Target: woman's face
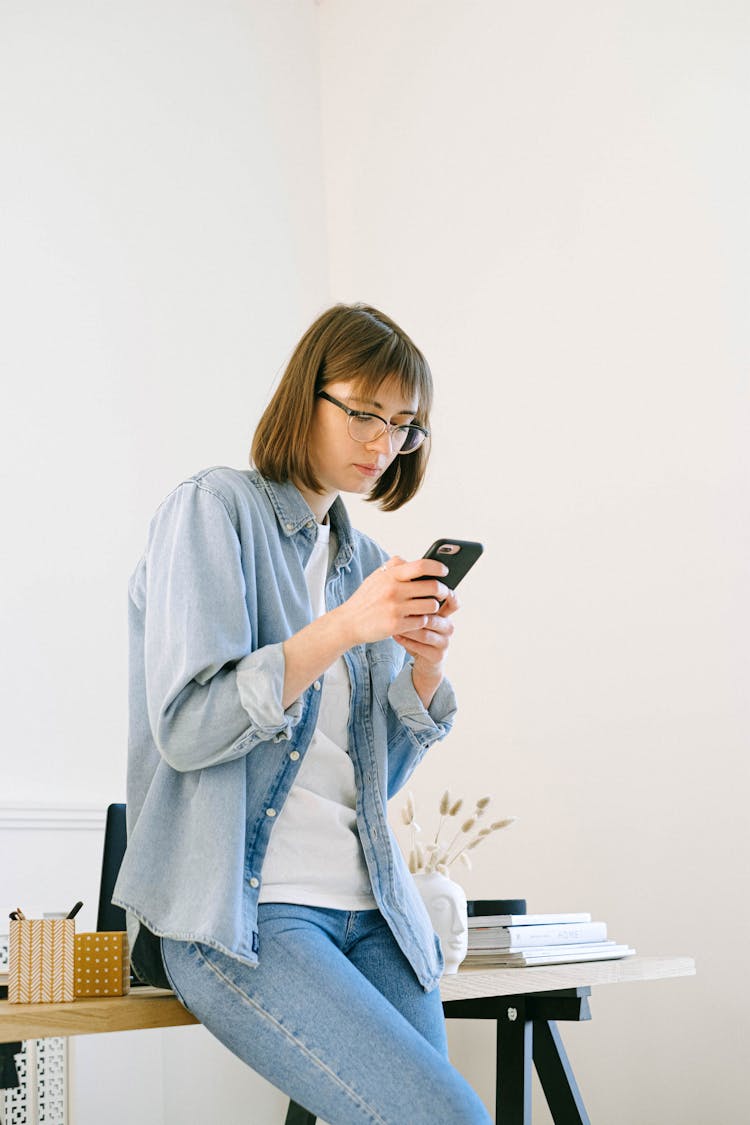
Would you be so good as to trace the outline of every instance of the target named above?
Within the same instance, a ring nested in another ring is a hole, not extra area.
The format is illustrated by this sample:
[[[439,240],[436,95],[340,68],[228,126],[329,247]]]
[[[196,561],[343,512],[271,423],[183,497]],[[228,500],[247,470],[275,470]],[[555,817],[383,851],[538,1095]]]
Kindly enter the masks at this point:
[[[386,431],[377,439],[363,443],[352,439],[348,433],[348,415],[338,406],[325,399],[317,398],[310,438],[310,451],[313,468],[331,503],[338,492],[368,493],[382,474],[398,454],[391,448],[390,434]],[[325,386],[325,392],[351,409],[375,414],[394,424],[406,424],[413,420],[419,407],[417,401],[404,393],[396,379],[392,377],[383,381],[371,397],[363,398],[354,381],[338,381]]]

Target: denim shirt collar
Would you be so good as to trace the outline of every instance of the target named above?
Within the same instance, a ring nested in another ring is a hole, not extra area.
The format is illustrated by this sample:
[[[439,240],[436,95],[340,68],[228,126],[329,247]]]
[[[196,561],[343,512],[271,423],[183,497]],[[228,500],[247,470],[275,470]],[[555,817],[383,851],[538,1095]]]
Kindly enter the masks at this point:
[[[305,528],[309,529],[315,525],[315,516],[297,487],[291,481],[279,482],[270,480],[258,473],[257,479],[268,495],[277,517],[281,532],[285,537],[290,537]],[[354,543],[351,523],[341,497],[337,496],[328,512],[329,518],[339,546],[334,564],[337,569],[348,566],[354,553]]]

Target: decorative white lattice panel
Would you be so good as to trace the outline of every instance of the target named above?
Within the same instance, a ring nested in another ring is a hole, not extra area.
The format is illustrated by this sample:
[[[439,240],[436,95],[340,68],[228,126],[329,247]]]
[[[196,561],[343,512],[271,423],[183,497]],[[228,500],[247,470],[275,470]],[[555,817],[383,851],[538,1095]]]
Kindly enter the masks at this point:
[[[7,1125],[67,1125],[67,1039],[62,1037],[27,1041],[16,1061],[21,1085],[15,1089],[3,1091],[4,1105],[0,1121]],[[32,1081],[36,1071],[36,1092]]]

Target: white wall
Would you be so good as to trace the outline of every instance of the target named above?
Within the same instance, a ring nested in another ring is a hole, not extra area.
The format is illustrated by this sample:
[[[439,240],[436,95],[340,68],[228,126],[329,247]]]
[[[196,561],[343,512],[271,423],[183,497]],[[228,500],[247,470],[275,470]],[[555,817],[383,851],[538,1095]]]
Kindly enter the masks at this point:
[[[105,805],[124,798],[126,754],[126,585],[145,543],[147,523],[160,500],[183,476],[214,463],[246,464],[253,426],[296,339],[329,298],[321,154],[317,34],[314,7],[303,0],[275,4],[157,0],[91,4],[84,0],[0,2],[0,280],[4,509],[1,616],[3,741],[0,788],[0,919],[19,901],[30,913],[86,899],[80,928],[95,926],[101,834],[13,828],[27,803]],[[252,1104],[258,1125],[283,1120],[284,1099],[199,1029],[78,1038],[71,1046],[70,1102],[73,1125],[246,1120]]]
[[[154,0],[93,4],[78,0],[6,0],[0,8],[0,211],[2,227],[0,364],[3,372],[6,549],[3,553],[2,664],[6,747],[13,749],[14,765],[0,795],[20,801],[50,794],[77,802],[118,799],[124,794],[126,703],[126,584],[145,542],[146,525],[158,502],[182,477],[212,463],[246,464],[254,422],[297,335],[328,300],[314,9],[303,0],[278,4]]]
[[[590,909],[642,952],[695,954],[696,979],[594,992],[594,1024],[563,1029],[592,1118],[613,1125],[742,1120],[740,1049],[750,1030],[734,981],[748,922],[744,880],[747,715],[739,669],[747,666],[747,598],[739,576],[747,554],[747,363],[748,161],[746,135],[748,13],[744,4],[719,0],[513,5],[490,2],[253,2],[88,4],[6,0],[0,7],[0,302],[6,545],[2,560],[4,750],[0,801],[106,802],[124,795],[126,697],[125,587],[156,504],[181,476],[218,461],[244,465],[251,431],[277,372],[302,329],[329,299],[367,298],[398,318],[430,356],[438,386],[432,476],[407,510],[387,516],[356,503],[354,518],[392,550],[415,556],[442,533],[483,538],[487,554],[466,584],[451,670],[462,700],[459,725],[414,779],[423,818],[446,785],[469,798],[494,791],[498,810],[522,817],[462,878],[470,895],[525,894],[533,910]],[[275,1121],[277,1097],[188,1029],[163,1034],[163,1085],[150,1088],[168,1123],[200,1103],[202,1049],[226,1088],[225,1120],[245,1098]],[[490,1100],[490,1029],[457,1023],[450,1028],[455,1059]],[[77,1065],[117,1076],[117,1048],[77,1043]],[[102,1119],[95,1080],[78,1088],[79,1125]],[[139,1056],[156,1058],[152,1032]]]
[[[564,1029],[592,1120],[619,1125],[740,1121],[744,1116],[742,1045],[750,1033],[736,978],[748,930],[746,875],[748,555],[748,275],[750,172],[747,132],[750,14],[745,3],[618,0],[528,4],[328,0],[321,8],[324,141],[333,295],[344,299],[363,294],[403,322],[430,356],[439,391],[431,478],[421,494],[404,512],[387,517],[361,506],[358,521],[400,554],[419,555],[438,534],[484,539],[487,552],[464,586],[451,666],[461,708],[455,731],[422,768],[413,785],[424,826],[444,787],[470,798],[492,791],[498,811],[521,817],[510,831],[491,841],[462,881],[472,896],[526,895],[532,910],[590,910],[642,953],[694,954],[696,979],[593,992],[594,1023]],[[489,1101],[491,1094],[489,1028],[453,1028],[453,1051]],[[733,1031],[717,1040],[709,1030],[721,1024]]]

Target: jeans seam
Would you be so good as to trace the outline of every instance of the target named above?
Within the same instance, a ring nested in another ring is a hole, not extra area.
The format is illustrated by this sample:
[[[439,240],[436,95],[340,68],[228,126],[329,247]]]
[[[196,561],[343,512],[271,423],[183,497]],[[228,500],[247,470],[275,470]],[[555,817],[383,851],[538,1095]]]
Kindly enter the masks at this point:
[[[256,1000],[247,994],[239,987],[216,966],[204,956],[203,951],[196,945],[196,952],[207,968],[244,1001],[269,1021],[288,1039],[293,1043],[321,1070],[334,1080],[335,1084],[359,1107],[371,1115],[371,1120],[378,1125],[388,1125],[387,1121],[358,1094],[353,1090],[326,1064],[320,1059],[295,1035],[282,1024]]]

